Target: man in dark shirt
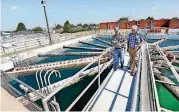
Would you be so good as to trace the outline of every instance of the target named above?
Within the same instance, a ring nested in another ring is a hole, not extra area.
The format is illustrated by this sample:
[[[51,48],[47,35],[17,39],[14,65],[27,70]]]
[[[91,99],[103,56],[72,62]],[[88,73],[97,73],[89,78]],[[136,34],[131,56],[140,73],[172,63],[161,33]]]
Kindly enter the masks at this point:
[[[115,30],[115,35],[113,35],[112,40],[111,42],[114,48],[114,56],[113,54],[114,58],[113,65],[114,70],[116,70],[119,64],[119,57],[120,59],[121,68],[123,68],[124,60],[124,49],[127,42],[127,39],[122,35],[120,35],[120,33],[115,27],[114,32]]]

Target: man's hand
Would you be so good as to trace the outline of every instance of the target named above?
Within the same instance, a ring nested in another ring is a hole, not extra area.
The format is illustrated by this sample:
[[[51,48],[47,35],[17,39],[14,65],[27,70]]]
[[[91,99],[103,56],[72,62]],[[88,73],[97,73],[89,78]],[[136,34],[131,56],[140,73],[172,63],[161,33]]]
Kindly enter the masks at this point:
[[[136,48],[136,50],[138,50],[140,46],[141,45],[137,45]]]

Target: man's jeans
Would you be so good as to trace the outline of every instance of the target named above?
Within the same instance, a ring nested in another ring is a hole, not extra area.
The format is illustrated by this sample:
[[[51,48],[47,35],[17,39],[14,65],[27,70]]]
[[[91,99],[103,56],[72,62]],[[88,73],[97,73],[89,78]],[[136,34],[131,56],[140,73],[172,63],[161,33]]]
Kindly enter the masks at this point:
[[[119,49],[115,48],[114,49],[114,53],[113,57],[114,55],[113,68],[116,69],[118,67],[119,63],[119,57],[120,59],[120,63],[122,67],[124,63],[124,48]]]

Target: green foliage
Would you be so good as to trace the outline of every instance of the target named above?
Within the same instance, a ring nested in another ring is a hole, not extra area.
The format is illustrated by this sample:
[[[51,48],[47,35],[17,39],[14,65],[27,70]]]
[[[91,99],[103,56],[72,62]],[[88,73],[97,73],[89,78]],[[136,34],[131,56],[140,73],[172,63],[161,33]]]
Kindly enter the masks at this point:
[[[82,26],[82,24],[80,23],[78,24],[76,25],[78,26]]]
[[[80,23],[75,26],[76,25],[70,24],[71,23],[67,20],[64,24],[63,29],[63,33],[73,33],[83,31],[87,31],[93,29],[97,26],[99,27],[101,25],[97,24],[82,24]]]
[[[34,28],[33,27],[33,31],[37,33],[38,32],[42,32],[44,30],[39,26]]]
[[[179,19],[178,17],[174,17],[171,19]]]
[[[154,20],[154,18],[149,16],[149,17],[146,18],[146,20]]]
[[[63,27],[59,24],[57,24],[55,28],[57,29],[61,29]]]
[[[122,17],[117,21],[120,22],[124,22],[129,21],[129,18],[127,17]]]
[[[23,25],[25,24],[21,22],[19,23],[18,24],[18,25],[16,29],[16,31],[25,31],[26,29],[25,25]]]
[[[63,29],[65,33],[70,33],[68,32],[72,31],[72,26],[68,20],[64,23]]]
[[[89,25],[88,24],[84,24],[82,27],[84,28],[82,29],[88,29],[89,27]]]
[[[100,24],[96,24],[97,27],[100,27]]]

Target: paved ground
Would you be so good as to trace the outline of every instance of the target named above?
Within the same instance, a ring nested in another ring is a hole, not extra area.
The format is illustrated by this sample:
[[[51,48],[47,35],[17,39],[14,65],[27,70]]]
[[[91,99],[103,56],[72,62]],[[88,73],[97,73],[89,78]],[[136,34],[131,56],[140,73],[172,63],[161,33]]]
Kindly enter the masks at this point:
[[[0,101],[1,105],[0,103],[1,107],[1,110],[0,111],[30,111],[28,110],[19,102],[18,101],[18,100],[9,94],[5,89],[1,87],[1,93],[0,91],[1,95],[0,99],[1,97],[1,103]]]

